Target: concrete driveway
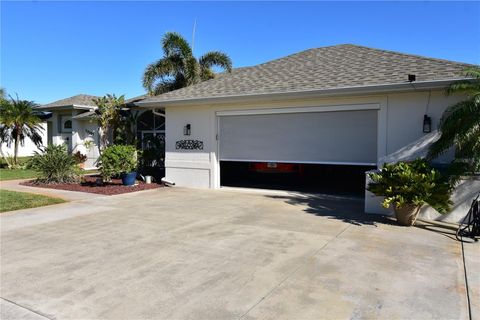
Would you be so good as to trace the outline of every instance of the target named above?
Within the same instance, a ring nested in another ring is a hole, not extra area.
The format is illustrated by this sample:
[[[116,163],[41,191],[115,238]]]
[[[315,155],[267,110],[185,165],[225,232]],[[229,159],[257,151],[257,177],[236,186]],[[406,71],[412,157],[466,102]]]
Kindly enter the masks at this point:
[[[405,228],[364,215],[361,200],[291,193],[266,194],[230,191],[208,191],[166,188],[133,194],[107,197],[97,196],[51,207],[25,210],[17,213],[1,215],[1,275],[2,319],[284,319],[468,319],[468,311],[464,268],[460,244],[450,238],[449,230],[432,231],[428,225],[423,228]],[[470,292],[474,313],[478,305],[477,275],[470,280]],[[467,262],[478,267],[479,246],[471,245]]]

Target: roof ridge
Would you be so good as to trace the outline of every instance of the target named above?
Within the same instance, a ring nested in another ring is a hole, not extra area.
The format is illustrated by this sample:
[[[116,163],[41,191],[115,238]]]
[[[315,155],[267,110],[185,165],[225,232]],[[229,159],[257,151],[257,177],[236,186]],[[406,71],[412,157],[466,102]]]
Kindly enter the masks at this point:
[[[306,52],[329,48],[338,47],[354,47],[366,49],[375,51],[379,52],[383,52],[393,54],[410,57],[416,57],[433,61],[451,63],[464,65],[469,66],[477,66],[479,65],[464,62],[451,60],[432,57],[416,54],[412,54],[393,50],[383,49],[350,43],[339,43],[341,44],[330,45],[319,47],[315,47],[307,49],[284,56],[270,60],[254,65],[233,68],[232,71],[240,71],[238,70],[253,68],[290,57],[306,53]],[[217,74],[220,75],[228,74],[228,72],[222,72]]]
[[[243,95],[296,90],[301,89],[316,90],[330,88],[356,87],[378,85],[388,85],[406,82],[406,73],[412,73],[417,75],[417,81],[423,81],[456,80],[465,78],[463,70],[474,65],[465,63],[370,47],[347,43],[314,48],[310,48],[252,66],[235,68],[232,73],[223,72],[213,79],[183,88],[162,94],[162,98],[151,97],[146,100],[161,99],[165,101],[175,98],[187,99],[192,97],[217,96],[223,96],[233,94]]]
[[[418,54],[414,54],[398,51],[385,49],[381,49],[362,45],[354,44],[342,44],[342,46],[350,46],[355,47],[362,48],[379,52],[383,52],[388,53],[395,54],[403,56],[411,57],[415,57],[430,60],[440,62],[444,62],[458,64],[472,66],[478,66],[478,65],[465,62],[458,61],[445,59],[426,56]],[[319,48],[323,48],[325,47],[321,47]]]

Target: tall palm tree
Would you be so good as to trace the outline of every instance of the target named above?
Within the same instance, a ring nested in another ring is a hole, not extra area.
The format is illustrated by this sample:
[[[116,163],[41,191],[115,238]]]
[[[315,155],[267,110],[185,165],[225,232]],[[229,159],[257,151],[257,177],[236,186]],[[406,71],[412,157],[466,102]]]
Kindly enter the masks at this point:
[[[432,159],[445,152],[451,147],[455,146],[455,159],[468,160],[473,164],[473,168],[480,168],[480,67],[472,67],[465,71],[466,76],[472,79],[467,80],[463,80],[453,83],[447,90],[447,94],[462,93],[467,95],[467,99],[449,107],[444,113],[440,122],[439,130],[441,134],[440,138],[430,147],[428,158]]]
[[[16,99],[10,97],[10,101],[1,104],[0,109],[0,137],[5,144],[9,145],[14,144],[14,155],[13,164],[17,166],[18,151],[19,145],[24,145],[25,138],[29,138],[39,148],[42,144],[42,139],[41,132],[43,129],[41,125],[41,120],[35,113],[34,109],[37,105],[33,101],[21,100],[17,97]]]
[[[232,71],[232,62],[228,55],[219,51],[210,51],[203,55],[198,59],[194,57],[191,46],[180,34],[173,32],[167,32],[162,39],[162,48],[164,53],[164,57],[147,66],[143,76],[143,85],[150,95],[157,95],[211,79],[215,77],[215,73],[212,68],[216,66],[228,72]]]

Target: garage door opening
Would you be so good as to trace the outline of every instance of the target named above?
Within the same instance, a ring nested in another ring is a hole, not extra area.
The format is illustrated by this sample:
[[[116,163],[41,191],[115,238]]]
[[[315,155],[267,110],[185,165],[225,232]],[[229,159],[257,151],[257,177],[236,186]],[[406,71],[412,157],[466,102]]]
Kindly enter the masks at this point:
[[[234,187],[297,191],[317,193],[363,196],[365,188],[365,172],[376,168],[376,166],[350,165],[299,164],[285,163],[251,162],[221,161],[220,165],[221,175],[221,186],[226,187]]]
[[[298,112],[293,109],[287,112],[277,110],[256,114],[227,114],[219,116],[219,135],[218,140],[220,167],[220,183],[223,186],[292,190],[340,194],[364,194],[365,171],[376,168],[377,158],[377,123],[378,113],[377,109],[364,109],[329,111],[318,111]]]

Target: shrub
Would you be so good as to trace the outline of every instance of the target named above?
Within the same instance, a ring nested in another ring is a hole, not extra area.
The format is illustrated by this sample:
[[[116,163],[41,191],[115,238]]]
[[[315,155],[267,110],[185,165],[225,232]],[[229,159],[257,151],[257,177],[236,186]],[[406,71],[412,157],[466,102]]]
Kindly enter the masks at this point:
[[[79,164],[83,163],[87,160],[87,156],[83,154],[79,151],[78,151],[72,155],[76,163]]]
[[[400,208],[406,205],[414,205],[419,207],[427,203],[441,213],[445,213],[449,211],[452,204],[450,197],[451,191],[453,188],[452,184],[436,170],[430,167],[428,163],[422,159],[418,159],[411,162],[400,162],[392,164],[385,164],[379,173],[370,173],[369,175],[372,181],[366,188],[377,196],[384,196],[383,206],[387,208],[393,204],[395,208]]]
[[[43,183],[65,183],[76,182],[79,177],[79,169],[73,156],[69,154],[65,145],[48,145],[42,153],[36,152],[29,162],[29,166],[33,169],[39,171],[40,174],[36,181]]]
[[[113,145],[108,147],[104,150],[99,158],[99,169],[103,178],[106,179],[110,179],[111,177],[125,173],[133,172],[137,167],[137,151],[134,146],[126,145]]]

